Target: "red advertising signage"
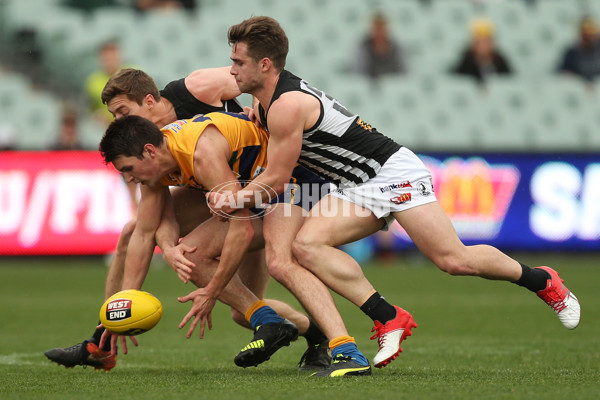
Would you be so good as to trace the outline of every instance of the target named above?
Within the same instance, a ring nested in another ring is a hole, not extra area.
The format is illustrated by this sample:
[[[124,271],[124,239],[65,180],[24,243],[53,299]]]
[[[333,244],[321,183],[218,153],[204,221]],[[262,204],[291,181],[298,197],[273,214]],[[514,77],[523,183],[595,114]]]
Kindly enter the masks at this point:
[[[435,192],[440,204],[451,219],[460,238],[467,244],[490,244],[503,249],[528,250],[600,250],[600,157],[595,155],[543,154],[473,154],[458,156],[428,154],[420,155],[432,173]],[[108,254],[114,251],[121,229],[132,216],[131,198],[127,186],[112,166],[106,166],[97,151],[83,152],[0,152],[0,255],[33,255]],[[397,223],[391,227],[395,248],[400,250],[412,247],[412,242]],[[410,199],[399,195],[394,201],[403,202]]]
[[[118,172],[105,164],[97,151],[70,151],[66,152],[0,152],[0,255],[108,254],[114,250],[120,232],[124,225],[132,216],[131,199],[127,187]]]

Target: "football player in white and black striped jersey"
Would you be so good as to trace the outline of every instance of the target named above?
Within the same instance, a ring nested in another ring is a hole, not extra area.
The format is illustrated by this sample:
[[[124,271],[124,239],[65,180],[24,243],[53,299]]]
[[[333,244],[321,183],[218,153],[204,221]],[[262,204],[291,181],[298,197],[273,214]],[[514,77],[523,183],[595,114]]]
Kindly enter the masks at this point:
[[[429,171],[414,153],[380,133],[356,114],[349,111],[338,101],[284,69],[288,50],[288,38],[278,22],[269,17],[253,17],[229,28],[228,41],[232,48],[232,72],[242,93],[251,93],[260,103],[254,111],[270,135],[268,150],[268,167],[262,174],[227,203],[251,207],[254,193],[264,193],[263,187],[270,187],[279,192],[289,177],[296,162],[323,178],[338,185],[338,189],[322,199],[313,209],[296,236],[292,246],[296,264],[287,264],[284,272],[280,264],[268,265],[272,275],[291,289],[328,336],[334,360],[330,368],[315,375],[322,376],[336,376],[370,374],[370,367],[349,336],[334,307],[314,282],[297,271],[299,263],[332,289],[357,305],[373,320],[380,349],[374,360],[375,367],[383,367],[399,355],[401,343],[416,325],[410,313],[387,302],[365,278],[358,263],[336,246],[355,241],[376,232],[395,220],[404,228],[419,249],[442,270],[453,275],[473,275],[489,279],[513,282],[534,292],[554,310],[565,327],[573,330],[580,321],[580,306],[578,300],[563,284],[557,272],[548,267],[531,268],[518,262],[493,247],[485,245],[465,246],[458,237],[450,220],[436,200]],[[274,247],[280,246],[265,220],[264,236]],[[210,194],[211,206],[223,205],[223,194]],[[282,218],[277,222],[285,226],[286,221]],[[231,211],[222,206],[221,211]]]

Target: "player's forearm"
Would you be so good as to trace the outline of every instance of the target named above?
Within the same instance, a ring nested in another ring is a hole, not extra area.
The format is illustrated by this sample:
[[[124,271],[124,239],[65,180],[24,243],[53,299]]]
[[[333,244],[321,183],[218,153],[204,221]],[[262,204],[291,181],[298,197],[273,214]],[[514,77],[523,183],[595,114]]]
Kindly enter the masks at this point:
[[[111,296],[117,292],[121,290],[123,278],[124,268],[124,262],[118,262],[114,260],[110,264],[107,276],[105,286],[105,299]],[[123,257],[123,255],[117,253],[113,257]]]
[[[125,266],[121,288],[121,290],[130,289],[141,289],[149,269],[155,247],[154,234],[149,233],[141,234],[134,233],[130,241],[125,262]]]
[[[251,208],[259,206],[264,203],[271,201],[275,197],[284,192],[285,184],[289,181],[289,177],[285,177],[273,174],[268,174],[265,172],[252,181],[245,187],[236,193],[234,202],[235,206],[232,208]]]
[[[168,247],[174,246],[178,243],[180,235],[180,231],[179,227],[173,215],[173,218],[163,217],[155,235],[156,244],[163,250]]]

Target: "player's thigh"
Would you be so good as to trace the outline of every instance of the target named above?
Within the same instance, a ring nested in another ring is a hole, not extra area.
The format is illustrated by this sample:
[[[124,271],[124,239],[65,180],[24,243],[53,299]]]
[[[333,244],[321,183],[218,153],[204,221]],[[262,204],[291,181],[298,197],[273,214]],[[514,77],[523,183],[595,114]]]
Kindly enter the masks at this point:
[[[265,247],[267,254],[267,259],[273,256],[284,257],[291,257],[291,249],[292,243],[304,220],[304,215],[305,211],[300,207],[286,203],[280,203],[272,206],[274,208],[265,215],[263,222],[263,233],[265,241]]]
[[[173,202],[176,218],[180,228],[181,235],[184,236],[190,232],[196,227],[205,221],[211,218],[211,214],[206,201],[205,195],[201,190],[184,187],[171,187],[170,190]]]
[[[312,208],[297,236],[298,242],[308,244],[323,244],[331,246],[338,246],[358,240],[368,236],[380,230],[384,225],[384,221],[375,217],[375,215],[370,211],[349,201],[333,196],[325,196]]]
[[[394,213],[394,217],[405,230],[422,253],[434,262],[440,258],[458,254],[465,249],[465,247],[458,236],[449,218],[440,206],[438,202],[432,202],[403,211]]]
[[[198,251],[204,257],[208,257],[212,258],[220,256],[224,245],[225,240],[229,227],[229,223],[221,221],[212,217],[197,226],[189,233],[182,238],[182,243],[191,246],[198,246]],[[262,236],[262,225],[259,220],[253,219],[252,223],[254,230],[254,235],[251,243],[248,249],[258,249],[264,246],[264,240]]]

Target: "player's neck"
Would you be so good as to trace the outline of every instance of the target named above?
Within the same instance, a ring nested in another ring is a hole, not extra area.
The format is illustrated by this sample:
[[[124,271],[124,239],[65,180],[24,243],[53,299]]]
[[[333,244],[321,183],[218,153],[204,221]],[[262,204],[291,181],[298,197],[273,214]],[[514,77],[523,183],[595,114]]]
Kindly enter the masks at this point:
[[[179,170],[179,167],[177,163],[170,150],[168,137],[165,136],[163,139],[163,145],[159,147],[159,149],[157,152],[158,160],[162,174],[160,174],[164,176]]]
[[[275,91],[279,78],[280,74],[278,74],[269,76],[265,79],[264,84],[258,89],[254,95],[262,106],[266,113],[271,105],[271,100]]]
[[[178,119],[174,107],[170,101],[163,97],[160,102],[156,103],[156,110],[155,114],[156,116],[153,122],[161,127],[173,122]]]

